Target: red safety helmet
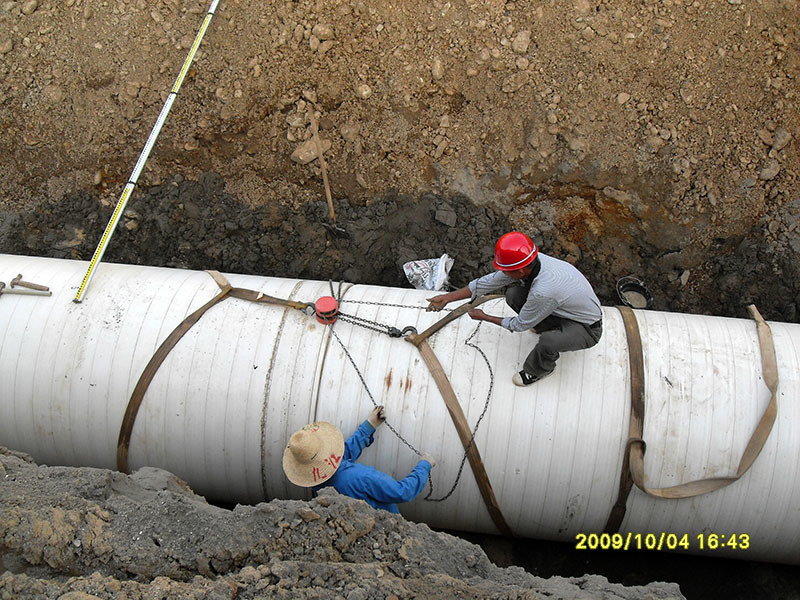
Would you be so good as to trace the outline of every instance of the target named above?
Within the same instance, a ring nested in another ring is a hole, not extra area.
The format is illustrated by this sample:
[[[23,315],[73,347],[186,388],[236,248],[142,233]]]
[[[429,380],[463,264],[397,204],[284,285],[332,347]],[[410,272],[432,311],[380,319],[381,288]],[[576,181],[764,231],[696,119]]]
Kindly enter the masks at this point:
[[[514,271],[525,267],[529,265],[537,258],[538,250],[536,246],[526,234],[515,231],[507,233],[500,237],[495,246],[495,251],[494,268],[503,271]]]

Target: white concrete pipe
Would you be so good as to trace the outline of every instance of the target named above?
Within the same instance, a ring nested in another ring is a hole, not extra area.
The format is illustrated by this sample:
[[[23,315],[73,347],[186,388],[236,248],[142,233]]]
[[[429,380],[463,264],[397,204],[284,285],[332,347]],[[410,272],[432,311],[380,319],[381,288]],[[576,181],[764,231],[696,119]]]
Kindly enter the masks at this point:
[[[153,465],[172,471],[209,499],[248,503],[277,498],[305,498],[308,492],[290,485],[281,471],[282,451],[292,431],[313,420],[330,420],[348,435],[374,406],[365,386],[329,328],[297,310],[228,298],[209,310],[167,356],[146,393],[131,435],[129,468]],[[0,280],[8,281],[21,272],[26,280],[51,287],[52,297],[0,295],[0,445],[27,452],[43,463],[114,468],[121,421],[134,386],[160,343],[186,316],[220,292],[209,273],[102,263],[82,304],[71,302],[88,263],[0,254]],[[563,354],[554,375],[529,388],[515,388],[510,379],[535,341],[534,333],[513,334],[484,322],[473,341],[486,353],[493,373],[492,395],[475,439],[504,519],[517,536],[575,542],[578,534],[602,531],[617,496],[630,416],[630,380],[625,329],[618,309],[604,309],[604,336],[594,349]],[[762,380],[759,347],[754,321],[636,310],[643,345],[646,388],[645,467],[650,487],[734,473],[744,448],[770,397]],[[800,565],[800,324],[770,323],[778,362],[778,413],[774,427],[754,465],[740,480],[716,492],[681,500],[656,499],[634,487],[620,531],[631,548],[644,547],[647,533],[687,535],[685,551]],[[433,473],[436,498],[451,489],[464,451],[439,391],[417,349],[411,343],[339,320],[333,327],[360,371],[375,401],[386,406],[389,423],[417,449],[431,453],[439,462]],[[463,316],[429,338],[472,427],[483,412],[492,377],[480,353],[464,344],[478,323]],[[341,311],[400,328],[413,324],[420,332],[444,315],[422,311],[431,292],[357,285],[347,289]],[[415,501],[400,507],[406,517],[438,527],[477,532],[496,532],[468,463],[452,497],[443,502]],[[311,302],[330,293],[329,283],[230,274],[229,283],[277,297]],[[398,477],[406,475],[418,457],[384,427],[361,459]],[[732,534],[748,534],[748,549],[722,547]],[[489,314],[510,314],[501,299],[484,305]]]

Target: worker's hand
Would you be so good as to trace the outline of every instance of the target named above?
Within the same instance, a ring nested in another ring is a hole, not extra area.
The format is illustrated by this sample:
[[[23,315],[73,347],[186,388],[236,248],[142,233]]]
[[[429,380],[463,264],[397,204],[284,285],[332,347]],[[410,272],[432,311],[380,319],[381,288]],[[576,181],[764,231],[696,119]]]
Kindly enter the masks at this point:
[[[369,423],[376,429],[384,422],[386,417],[384,407],[383,405],[379,405],[374,408],[371,412],[368,418]]]
[[[425,460],[429,462],[431,465],[431,467],[435,467],[436,463],[435,459],[430,455],[426,453],[421,457],[421,460]]]
[[[480,309],[476,308],[469,311],[468,314],[472,319],[477,320],[486,320],[487,315]]]
[[[429,303],[428,308],[427,306],[426,311],[439,311],[450,302],[447,298],[448,294],[442,294],[427,299]]]

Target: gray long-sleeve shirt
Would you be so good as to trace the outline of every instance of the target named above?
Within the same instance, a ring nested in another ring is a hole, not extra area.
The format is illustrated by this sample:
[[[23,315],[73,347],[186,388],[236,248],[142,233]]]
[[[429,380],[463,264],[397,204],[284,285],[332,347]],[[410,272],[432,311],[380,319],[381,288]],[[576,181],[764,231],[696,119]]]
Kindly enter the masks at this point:
[[[539,252],[538,256],[541,264],[541,269],[531,285],[526,302],[518,316],[502,318],[501,326],[511,331],[525,331],[535,326],[551,314],[589,325],[601,319],[602,313],[600,302],[588,281],[579,270],[569,263]],[[472,281],[468,284],[473,300],[478,296],[490,293],[518,281],[499,270]]]

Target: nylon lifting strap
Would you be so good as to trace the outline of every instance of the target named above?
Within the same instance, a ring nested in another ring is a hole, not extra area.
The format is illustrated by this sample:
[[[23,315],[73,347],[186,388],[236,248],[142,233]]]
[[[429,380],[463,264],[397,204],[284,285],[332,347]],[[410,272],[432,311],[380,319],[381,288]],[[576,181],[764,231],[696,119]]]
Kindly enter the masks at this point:
[[[234,297],[254,302],[276,304],[282,305],[300,310],[304,310],[309,304],[300,302],[275,298],[253,290],[232,287],[223,275],[217,271],[207,271],[220,288],[220,292],[214,297],[184,319],[167,337],[161,344],[144,369],[131,395],[122,422],[118,439],[117,452],[117,470],[124,473],[129,473],[128,454],[132,431],[138,412],[150,383],[161,365],[169,353],[194,324],[211,308],[227,297]]]
[[[491,518],[499,531],[509,537],[513,537],[513,533],[504,519],[477,447],[473,440],[468,423],[461,406],[439,360],[427,341],[428,337],[452,321],[486,301],[500,297],[496,294],[482,297],[461,306],[420,334],[409,334],[405,339],[417,347],[440,391],[465,450],[481,494]]]
[[[661,498],[677,499],[693,497],[720,489],[738,480],[752,465],[766,443],[777,416],[777,399],[778,375],[776,354],[770,328],[754,305],[748,305],[748,313],[755,320],[760,349],[763,380],[770,393],[770,399],[744,450],[735,474],[731,476],[702,479],[664,488],[651,488],[647,486],[643,460],[646,444],[642,437],[645,411],[643,353],[638,323],[632,310],[627,307],[617,307],[622,315],[628,343],[631,380],[631,415],[629,427],[629,438],[626,444],[617,502],[612,509],[604,531],[617,532],[624,517],[627,498],[633,484],[649,495]]]

